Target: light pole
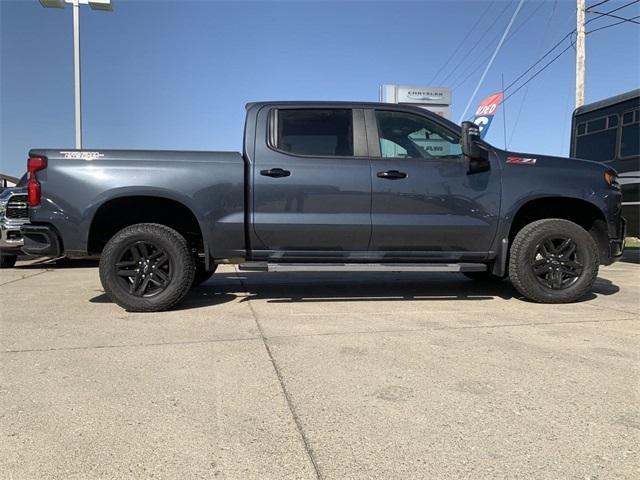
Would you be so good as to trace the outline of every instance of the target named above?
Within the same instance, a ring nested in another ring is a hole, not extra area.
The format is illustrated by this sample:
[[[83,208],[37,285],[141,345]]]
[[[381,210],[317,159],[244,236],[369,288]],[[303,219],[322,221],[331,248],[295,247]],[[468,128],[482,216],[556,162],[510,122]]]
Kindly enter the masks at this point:
[[[585,0],[577,0],[577,15],[576,19],[577,23],[576,28],[576,109],[584,104],[585,82],[585,56],[586,52],[585,45]]]
[[[42,6],[46,8],[64,8],[66,4],[72,4],[73,22],[74,55],[75,117],[75,149],[82,149],[81,112],[81,88],[80,65],[79,8],[81,4],[89,5],[93,10],[112,11],[111,0],[39,0]]]

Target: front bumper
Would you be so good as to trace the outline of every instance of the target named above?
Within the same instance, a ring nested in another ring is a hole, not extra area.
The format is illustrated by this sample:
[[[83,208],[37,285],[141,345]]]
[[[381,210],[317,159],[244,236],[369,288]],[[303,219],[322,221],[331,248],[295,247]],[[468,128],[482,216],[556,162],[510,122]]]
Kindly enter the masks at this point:
[[[2,221],[0,224],[0,251],[7,253],[20,253],[20,250],[23,245],[23,238],[20,230],[23,223],[15,223]]]
[[[62,246],[57,231],[52,227],[48,225],[25,224],[21,227],[21,231],[24,241],[24,245],[21,250],[28,255],[38,256],[57,257],[62,255]]]

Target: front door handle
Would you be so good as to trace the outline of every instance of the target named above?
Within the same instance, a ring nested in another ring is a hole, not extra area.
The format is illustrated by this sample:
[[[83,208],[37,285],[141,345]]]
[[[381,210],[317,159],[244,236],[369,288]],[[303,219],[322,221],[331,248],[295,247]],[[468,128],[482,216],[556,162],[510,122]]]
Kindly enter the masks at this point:
[[[389,170],[387,171],[377,172],[377,177],[385,179],[395,180],[396,179],[403,179],[407,177],[407,175],[405,172],[401,172],[397,170]]]
[[[287,177],[291,175],[291,171],[285,170],[281,168],[273,168],[271,169],[265,170],[261,170],[260,173],[261,175],[270,177],[277,178]]]

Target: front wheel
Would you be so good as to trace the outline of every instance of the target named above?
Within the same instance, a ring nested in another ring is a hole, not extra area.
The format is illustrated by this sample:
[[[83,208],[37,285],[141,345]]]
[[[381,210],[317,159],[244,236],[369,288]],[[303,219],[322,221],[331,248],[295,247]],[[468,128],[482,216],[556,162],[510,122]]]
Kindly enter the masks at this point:
[[[176,231],[164,225],[148,223],[142,223],[125,227],[109,240],[102,253],[99,268],[101,282],[105,291],[114,302],[129,311],[136,312],[153,312],[167,310],[180,301],[187,293],[193,282],[195,273],[195,264],[185,238]]]
[[[579,225],[563,219],[544,219],[527,224],[516,236],[511,248],[509,267],[509,276],[513,284],[520,293],[532,301],[543,303],[568,303],[576,301],[590,292],[597,277],[599,266],[599,259],[597,246],[591,235]]]

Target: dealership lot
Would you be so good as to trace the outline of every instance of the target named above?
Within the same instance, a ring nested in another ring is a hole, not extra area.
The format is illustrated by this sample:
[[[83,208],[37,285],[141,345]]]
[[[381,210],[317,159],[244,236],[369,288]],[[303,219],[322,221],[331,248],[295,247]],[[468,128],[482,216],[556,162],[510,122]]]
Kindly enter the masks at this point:
[[[0,271],[1,296],[0,469],[3,478],[257,478],[574,478],[578,479],[633,478],[640,476],[640,316],[640,266],[631,252],[626,261],[602,269],[592,297],[573,305],[539,305],[520,300],[510,284],[480,285],[457,274],[294,273],[290,274],[245,273],[225,266],[172,312],[133,315],[120,309],[103,294],[94,262],[20,262],[18,268]]]

